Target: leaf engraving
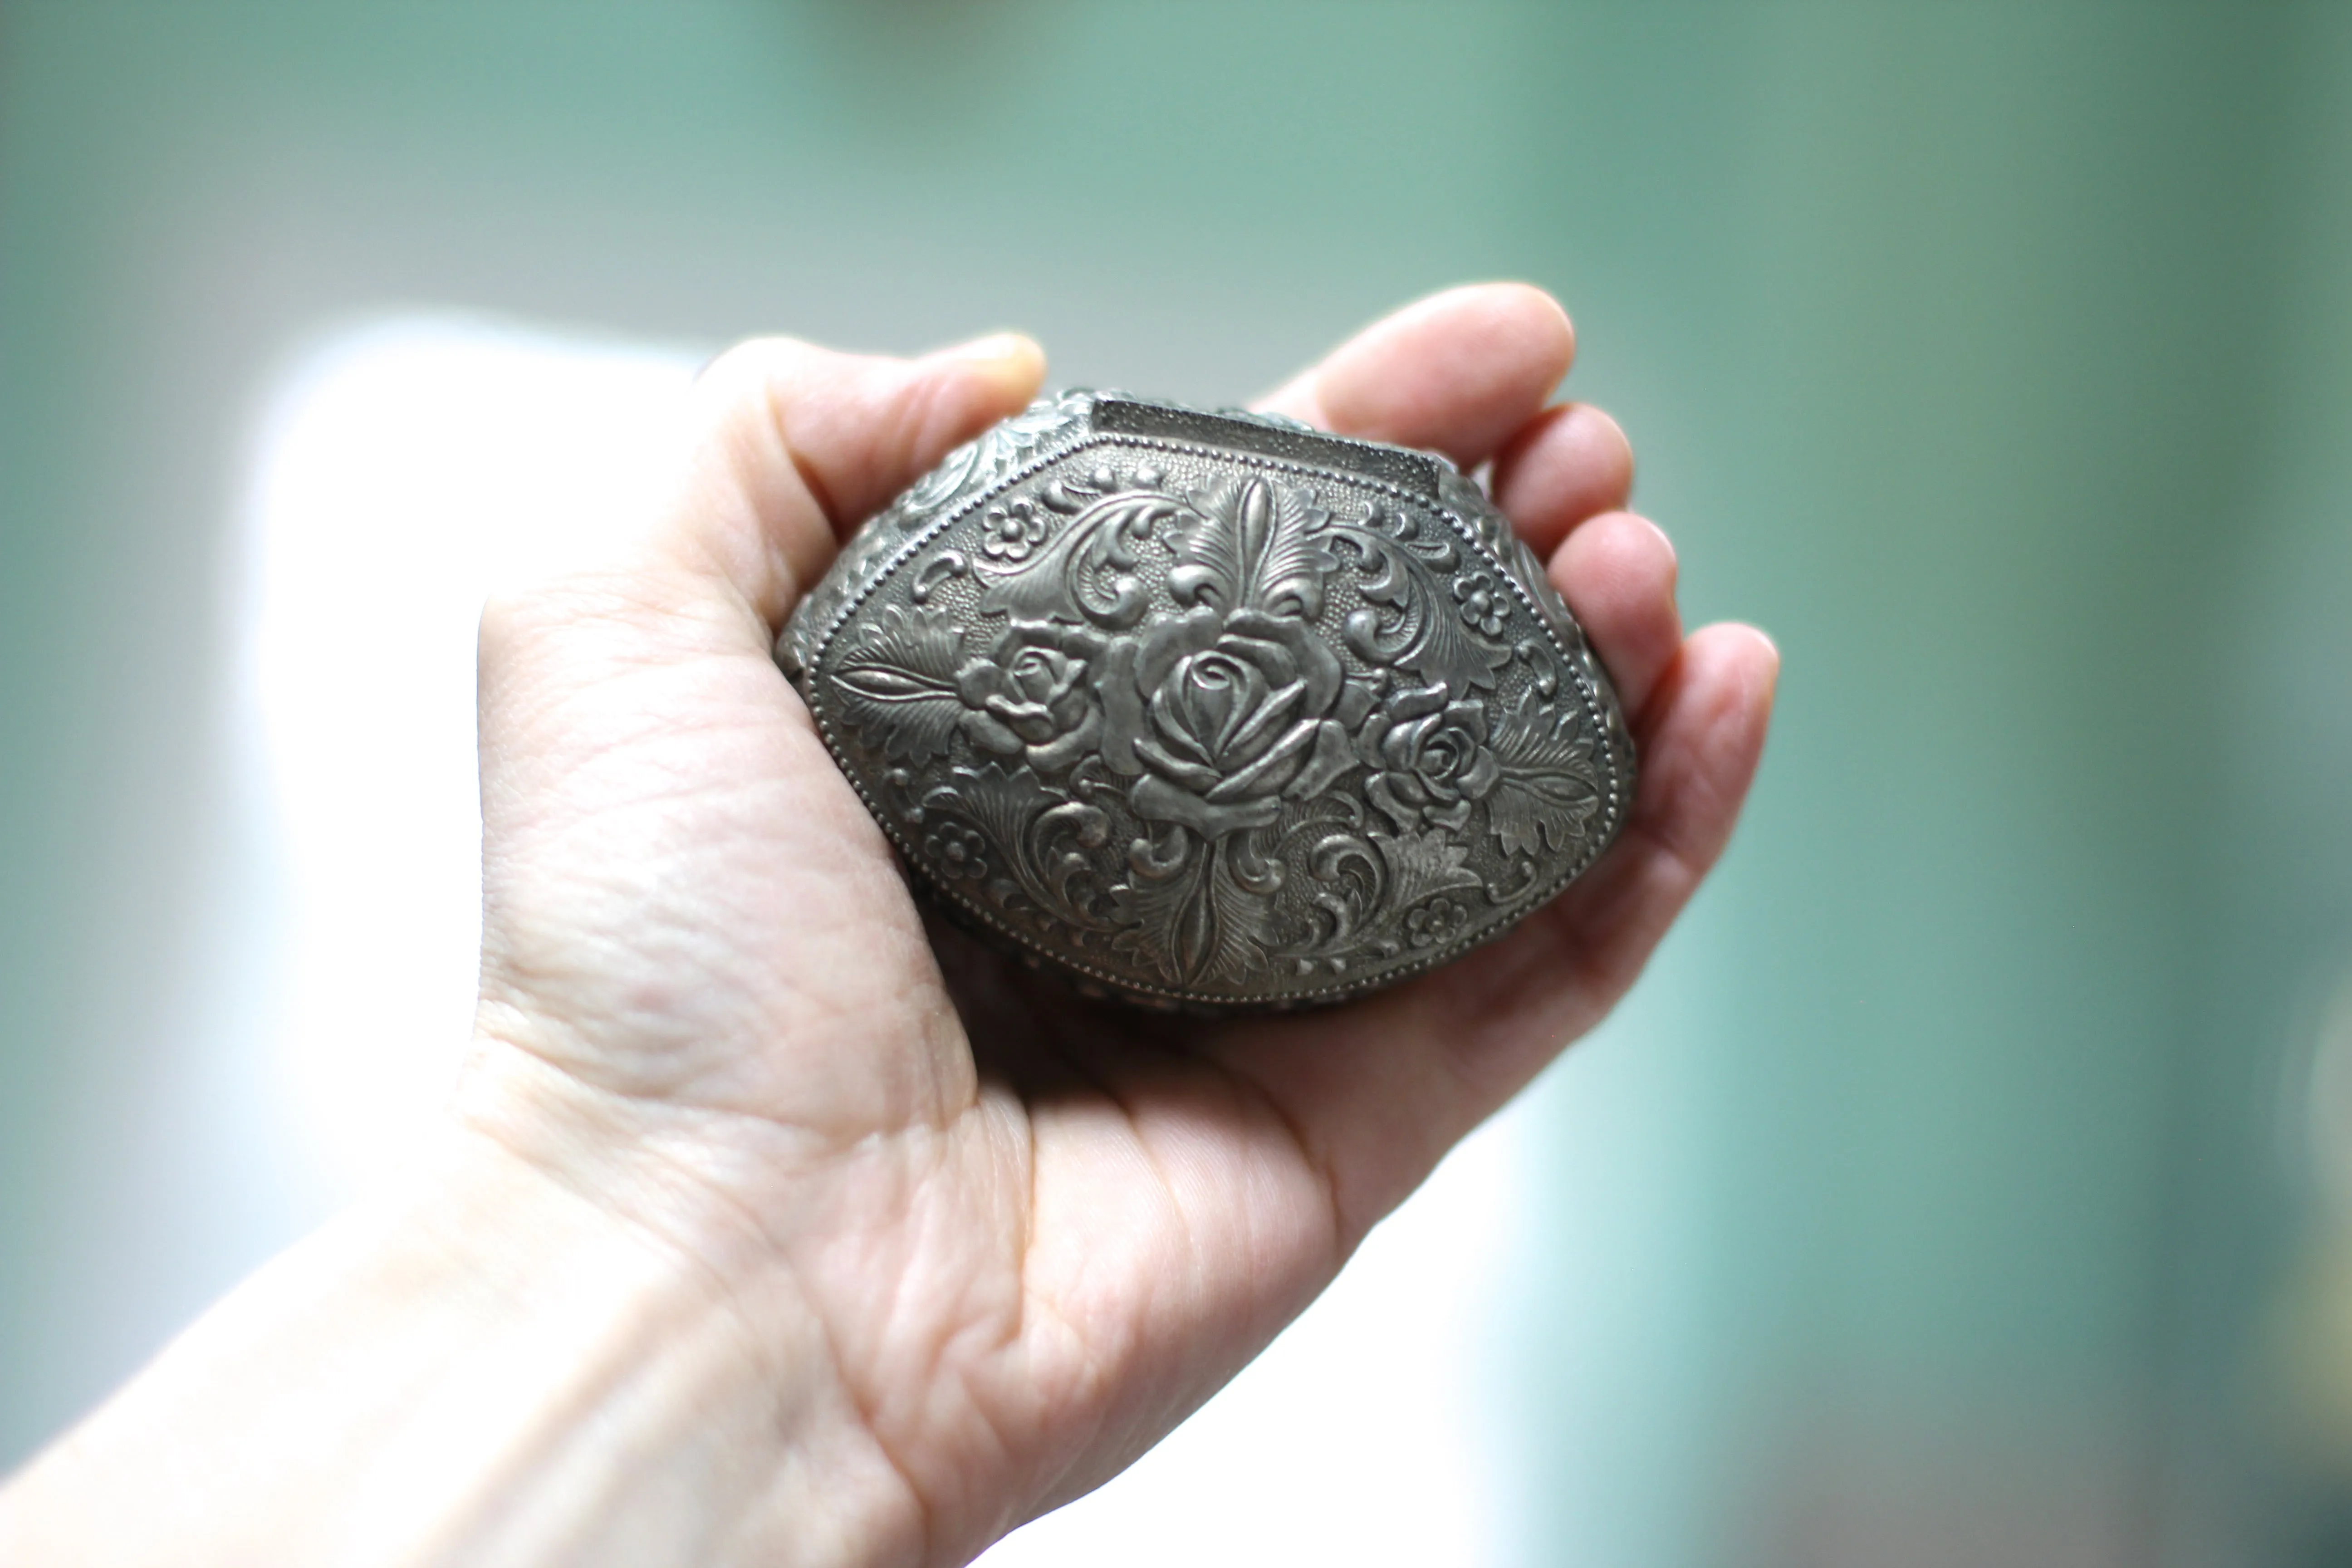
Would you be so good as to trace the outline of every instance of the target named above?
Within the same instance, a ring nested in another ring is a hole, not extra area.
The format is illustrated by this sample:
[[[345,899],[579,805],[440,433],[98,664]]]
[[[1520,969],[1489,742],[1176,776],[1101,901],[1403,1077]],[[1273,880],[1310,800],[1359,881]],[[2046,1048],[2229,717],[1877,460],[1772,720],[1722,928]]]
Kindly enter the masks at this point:
[[[845,719],[869,746],[877,747],[893,762],[921,763],[946,752],[964,710],[954,681],[961,640],[957,628],[940,616],[891,605],[883,608],[841,659],[834,677]]]
[[[1293,487],[1278,489],[1261,477],[1250,476],[1227,485],[1192,492],[1188,512],[1178,516],[1174,529],[1177,563],[1169,574],[1169,589],[1179,605],[1209,605],[1226,611],[1246,609],[1312,621],[1321,615],[1325,580],[1339,563],[1320,532],[1330,518],[1307,489]]]
[[[1529,688],[1505,715],[1493,734],[1492,748],[1500,766],[1500,773],[1486,802],[1489,826],[1505,856],[1539,853],[1546,845],[1555,851],[1580,851],[1601,803],[1595,766],[1593,741],[1580,708],[1570,705],[1550,708]]]
[[[1109,494],[1085,507],[1052,539],[1011,568],[987,570],[978,608],[982,615],[1003,614],[1014,619],[1079,624],[1089,620],[1109,628],[1125,630],[1138,624],[1150,606],[1146,586],[1131,574],[1138,563],[1135,548],[1163,520],[1180,513],[1184,504],[1176,498],[1149,489]]]
[[[1267,967],[1265,942],[1272,913],[1271,889],[1255,887],[1230,863],[1238,851],[1232,839],[1193,844],[1171,873],[1155,877],[1139,867],[1137,874],[1112,889],[1115,920],[1125,928],[1114,941],[1114,951],[1155,968],[1168,983],[1190,986],[1214,980],[1246,981]]]
[[[1388,868],[1387,907],[1398,910],[1408,909],[1439,892],[1481,889],[1483,879],[1468,864],[1470,848],[1441,828],[1421,834],[1373,835],[1371,841]]]
[[[1363,567],[1360,593],[1374,606],[1351,613],[1341,631],[1349,648],[1368,662],[1411,670],[1425,685],[1441,685],[1455,692],[1494,689],[1497,671],[1510,661],[1510,647],[1476,636],[1458,614],[1450,592],[1440,589],[1426,563],[1402,543],[1369,528],[1349,525],[1341,534],[1356,548]]]
[[[1101,928],[1093,908],[1096,863],[1090,852],[1108,842],[1108,819],[1098,808],[1047,786],[1026,766],[1007,767],[992,761],[977,768],[959,767],[925,799],[925,820],[933,835],[949,835],[967,826],[979,842],[965,854],[983,866],[972,874],[992,902],[1016,920],[1048,930],[1056,921],[1082,931]]]

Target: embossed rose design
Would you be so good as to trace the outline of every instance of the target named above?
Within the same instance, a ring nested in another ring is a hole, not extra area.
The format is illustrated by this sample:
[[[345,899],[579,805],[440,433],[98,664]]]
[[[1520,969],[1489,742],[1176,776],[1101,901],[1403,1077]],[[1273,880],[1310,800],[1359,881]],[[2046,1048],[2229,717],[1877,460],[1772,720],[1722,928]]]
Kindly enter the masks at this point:
[[[1633,763],[1595,672],[1505,520],[1478,510],[1475,484],[1449,474],[1427,506],[1364,471],[1294,460],[1279,440],[1160,459],[1161,438],[1087,429],[1081,402],[1037,411],[1051,418],[958,451],[849,553],[857,574],[797,616],[785,661],[833,750],[881,813],[907,859],[973,918],[1113,989],[1192,1002],[1323,998],[1433,961],[1494,932],[1616,828]]]
[[[957,693],[966,708],[961,723],[966,736],[983,752],[1021,757],[1041,774],[1065,771],[1093,748],[1101,731],[1102,717],[1092,689],[1093,672],[1103,648],[1102,636],[1086,628],[1014,622],[977,656],[966,659],[955,673]]]
[[[1356,735],[1358,755],[1378,773],[1367,787],[1368,797],[1405,831],[1423,817],[1457,830],[1465,824],[1472,803],[1486,798],[1501,775],[1500,764],[1490,747],[1486,705],[1475,698],[1450,701],[1444,686],[1402,690],[1368,718]]]
[[[1039,516],[1034,500],[1020,499],[989,510],[982,522],[981,549],[990,559],[1012,563],[1024,561],[1045,541],[1048,529],[1046,519]]]
[[[1483,572],[1470,574],[1454,579],[1452,589],[1465,624],[1491,637],[1499,635],[1503,629],[1507,604],[1507,598],[1492,576]]]
[[[1369,703],[1369,693],[1347,687],[1339,658],[1299,618],[1204,605],[1150,627],[1140,640],[1114,649],[1114,667],[1102,685],[1105,712],[1104,757],[1114,772],[1136,777],[1129,804],[1145,820],[1180,825],[1211,840],[1275,822],[1286,794],[1298,798],[1318,792],[1357,763],[1344,715]]]

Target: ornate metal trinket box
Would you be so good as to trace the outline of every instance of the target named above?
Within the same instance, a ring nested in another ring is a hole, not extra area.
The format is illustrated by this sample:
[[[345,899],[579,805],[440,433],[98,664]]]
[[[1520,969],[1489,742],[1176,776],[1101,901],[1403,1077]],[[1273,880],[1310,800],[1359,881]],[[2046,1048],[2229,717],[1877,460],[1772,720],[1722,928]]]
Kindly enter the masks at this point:
[[[1501,933],[1587,868],[1621,827],[1634,789],[1634,752],[1612,685],[1541,566],[1476,485],[1435,454],[1326,436],[1273,416],[1195,410],[1118,395],[1073,392],[1037,404],[965,446],[863,528],[788,624],[776,650],[836,759],[919,879],[970,923],[1087,988],[1158,1005],[1267,1007],[1333,1001],[1406,978]]]

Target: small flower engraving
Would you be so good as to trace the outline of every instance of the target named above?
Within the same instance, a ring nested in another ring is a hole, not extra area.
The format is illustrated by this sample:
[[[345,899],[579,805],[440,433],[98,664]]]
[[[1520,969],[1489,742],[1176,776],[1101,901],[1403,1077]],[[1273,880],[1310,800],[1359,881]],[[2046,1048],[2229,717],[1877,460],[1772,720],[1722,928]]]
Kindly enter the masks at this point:
[[[1044,542],[1048,528],[1045,519],[1038,515],[1034,500],[1020,499],[1001,506],[992,507],[985,515],[982,539],[982,552],[992,559],[1003,562],[1023,562]]]
[[[1425,949],[1444,944],[1461,933],[1468,922],[1468,911],[1461,902],[1450,898],[1438,898],[1409,911],[1404,922],[1406,942],[1414,949]]]
[[[950,880],[983,878],[987,871],[985,858],[986,841],[979,832],[964,825],[950,822],[937,825],[926,837],[923,850],[929,865]]]
[[[1490,637],[1501,634],[1507,605],[1506,598],[1492,576],[1477,571],[1459,577],[1453,582],[1452,590],[1465,624]]]

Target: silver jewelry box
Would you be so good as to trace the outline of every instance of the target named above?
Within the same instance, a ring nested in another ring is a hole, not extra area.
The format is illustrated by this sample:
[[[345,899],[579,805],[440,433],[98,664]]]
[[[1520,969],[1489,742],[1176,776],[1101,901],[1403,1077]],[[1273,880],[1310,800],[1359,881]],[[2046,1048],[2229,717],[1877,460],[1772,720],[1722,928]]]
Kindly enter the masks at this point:
[[[1099,994],[1189,1010],[1287,1006],[1340,1000],[1423,972],[1502,933],[1588,868],[1622,826],[1635,785],[1634,749],[1610,680],[1542,567],[1477,486],[1438,454],[1331,437],[1276,417],[1076,390],[1036,404],[961,447],[861,530],[787,625],[776,651],[840,766],[896,845],[913,879],[999,943]]]

